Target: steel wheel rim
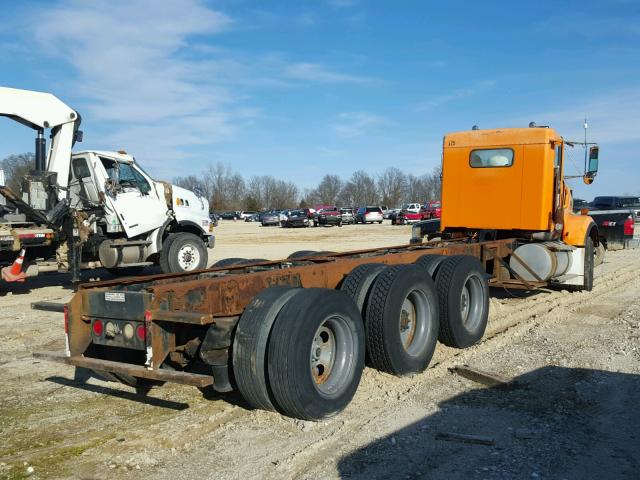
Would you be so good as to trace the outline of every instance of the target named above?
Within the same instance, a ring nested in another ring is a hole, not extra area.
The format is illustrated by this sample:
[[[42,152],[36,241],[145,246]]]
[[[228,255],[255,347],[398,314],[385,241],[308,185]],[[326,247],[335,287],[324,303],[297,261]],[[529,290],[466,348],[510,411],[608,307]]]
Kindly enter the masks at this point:
[[[195,269],[198,264],[200,260],[200,253],[194,245],[190,244],[186,244],[181,247],[178,252],[178,264],[182,270],[187,271]]]
[[[357,341],[346,319],[341,316],[335,315],[326,318],[317,329],[312,340],[310,351],[310,373],[312,381],[317,391],[327,397],[336,396],[349,386],[353,375],[353,364]]]
[[[404,299],[401,307],[398,326],[399,330],[401,344],[406,353],[411,356],[420,356],[427,344],[426,339],[430,332],[430,327],[433,322],[431,310],[429,307],[429,301],[425,293],[421,290],[412,290]]]
[[[463,285],[460,297],[460,312],[463,325],[471,331],[475,330],[482,321],[484,305],[484,298],[485,294],[482,281],[477,274],[472,274],[468,276]]]

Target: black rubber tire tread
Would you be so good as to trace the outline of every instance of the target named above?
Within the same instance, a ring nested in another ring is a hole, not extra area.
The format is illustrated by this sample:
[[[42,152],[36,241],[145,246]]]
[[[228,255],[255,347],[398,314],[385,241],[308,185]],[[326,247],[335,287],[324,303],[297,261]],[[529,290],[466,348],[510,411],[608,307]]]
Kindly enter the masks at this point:
[[[269,380],[278,410],[285,415],[306,420],[318,420],[330,417],[342,411],[350,402],[358,387],[364,366],[365,342],[364,328],[355,304],[345,293],[337,290],[314,288],[304,288],[297,292],[282,309],[277,317],[269,339],[268,362]],[[347,386],[334,397],[323,396],[317,389],[309,372],[309,353],[314,334],[325,319],[338,312],[348,321],[350,329],[356,341],[355,350],[351,357],[352,378]]]
[[[162,244],[161,249],[158,256],[158,263],[163,273],[171,273],[169,265],[169,248],[171,244],[176,237],[176,234],[172,233],[165,238]]]
[[[182,273],[183,271],[178,264],[177,253],[182,243],[191,243],[199,251],[200,257],[200,261],[193,270],[188,270],[191,272],[206,268],[208,261],[208,251],[204,242],[201,238],[194,234],[186,232],[177,232],[168,249],[168,263],[170,271],[174,273]]]
[[[294,252],[287,257],[287,259],[295,259],[303,257],[312,256],[318,253],[317,251],[307,250],[302,250]]]
[[[605,255],[606,255],[606,249],[603,243],[601,241],[596,248],[595,246],[594,249],[594,267],[599,265],[603,263]]]
[[[228,258],[222,259],[214,263],[211,267],[212,268],[217,268],[230,266],[239,264],[244,263],[248,261],[248,259],[244,258],[230,257],[232,258]]]
[[[241,394],[250,406],[256,409],[276,411],[268,380],[267,363],[268,339],[274,322],[278,314],[287,301],[296,293],[298,289],[284,286],[279,286],[265,289],[248,304],[239,320],[233,343],[233,370],[236,383]]]
[[[347,294],[353,299],[364,319],[366,305],[369,293],[376,278],[387,266],[379,262],[360,265],[351,271],[344,279],[339,289]]]
[[[454,348],[466,348],[480,341],[486,328],[489,310],[489,288],[482,265],[477,258],[466,255],[449,256],[441,265],[436,276],[435,282],[439,297],[440,327],[439,339],[441,343]],[[475,332],[470,332],[463,326],[460,311],[460,300],[462,285],[456,285],[475,269],[480,274],[483,280],[484,296],[484,307],[483,316],[479,326]]]
[[[421,257],[414,263],[426,269],[429,274],[432,278],[435,278],[437,271],[444,260],[445,261],[448,257],[444,255],[427,254]]]
[[[367,352],[372,366],[377,369],[398,376],[414,373],[426,369],[435,349],[438,336],[438,299],[434,283],[428,274],[421,268],[415,265],[408,264],[390,266],[378,275],[370,292],[366,312],[365,328],[366,332]],[[409,358],[400,343],[395,342],[395,338],[388,334],[389,325],[396,322],[395,313],[396,307],[401,307],[395,303],[404,300],[403,283],[407,280],[416,285],[420,284],[430,298],[430,303],[434,325],[434,330],[423,359],[419,362]]]
[[[246,264],[261,263],[270,261],[267,259],[256,258],[254,259],[247,259],[246,261],[240,262],[237,264],[240,265]]]
[[[590,291],[593,289],[594,271],[594,265],[595,261],[594,254],[594,245],[593,240],[590,236],[585,240],[584,265],[584,281],[583,285],[570,285],[562,284],[562,288],[572,292],[581,291]]]

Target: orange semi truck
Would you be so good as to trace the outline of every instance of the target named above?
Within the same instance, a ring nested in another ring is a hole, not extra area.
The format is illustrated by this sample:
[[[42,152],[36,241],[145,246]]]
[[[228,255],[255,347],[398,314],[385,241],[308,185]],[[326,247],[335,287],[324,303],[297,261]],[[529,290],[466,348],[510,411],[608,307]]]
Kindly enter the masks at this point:
[[[597,231],[589,217],[571,215],[571,196],[563,178],[564,140],[550,128],[479,130],[451,134],[444,137],[441,240],[333,254],[296,251],[288,259],[248,263],[239,258],[222,267],[180,274],[167,274],[80,285],[72,300],[64,306],[66,345],[65,354],[41,352],[38,356],[93,370],[106,378],[137,386],[152,386],[166,381],[223,391],[237,389],[250,406],[314,421],[339,413],[350,402],[358,386],[367,355],[369,366],[397,376],[423,371],[428,366],[438,342],[461,349],[480,341],[487,325],[490,286],[532,289],[554,283],[573,289],[591,290],[593,282],[593,245],[598,243]],[[597,147],[593,147],[584,179],[589,184],[597,174]]]

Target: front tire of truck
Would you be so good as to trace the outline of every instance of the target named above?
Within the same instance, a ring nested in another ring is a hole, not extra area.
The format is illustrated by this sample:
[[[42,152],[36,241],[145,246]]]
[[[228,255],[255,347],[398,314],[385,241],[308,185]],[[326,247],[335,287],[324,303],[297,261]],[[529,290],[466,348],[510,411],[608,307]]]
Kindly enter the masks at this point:
[[[266,360],[267,356],[268,340],[273,324],[279,312],[287,302],[299,290],[289,287],[272,287],[261,292],[248,304],[239,320],[233,343],[233,371],[237,386],[242,396],[252,408],[275,411],[274,403],[272,399],[271,389],[268,384],[268,377]]]
[[[208,257],[207,249],[202,239],[194,234],[186,232],[180,232],[175,234],[168,247],[160,252],[160,256],[167,255],[166,263],[170,273],[179,273],[200,270],[206,268]]]
[[[366,312],[366,336],[368,356],[374,368],[398,376],[419,372],[426,369],[434,353],[438,337],[439,322],[438,307],[438,299],[433,281],[423,268],[413,265],[397,265],[386,269],[378,276],[370,292]]]
[[[296,418],[315,421],[335,415],[348,405],[356,391],[363,371],[365,354],[364,329],[359,313],[354,302],[343,292],[327,289],[310,288],[300,290],[287,302],[278,315],[270,335],[267,361],[269,380],[277,408],[281,413]]]
[[[478,342],[484,334],[487,324],[489,309],[489,290],[485,272],[480,262],[474,257],[466,255],[458,255],[447,258],[440,266],[436,276],[436,287],[438,292],[440,312],[440,341],[445,345],[456,348],[466,348]]]
[[[582,285],[563,285],[562,287],[569,291],[590,291],[593,289],[594,271],[595,256],[594,251],[594,243],[592,237],[587,237],[585,241],[584,252],[584,279]]]

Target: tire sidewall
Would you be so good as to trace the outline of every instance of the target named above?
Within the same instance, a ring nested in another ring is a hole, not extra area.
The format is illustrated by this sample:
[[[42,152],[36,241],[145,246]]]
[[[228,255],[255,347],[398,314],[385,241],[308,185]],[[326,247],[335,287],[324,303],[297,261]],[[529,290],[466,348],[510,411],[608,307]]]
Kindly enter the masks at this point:
[[[176,236],[170,244],[168,251],[168,265],[171,272],[179,273],[196,271],[205,268],[208,260],[208,253],[203,241],[195,235],[190,233],[183,232],[181,233],[177,233]],[[200,258],[196,267],[191,270],[182,270],[178,261],[178,254],[181,248],[187,244],[191,244],[198,251]]]

